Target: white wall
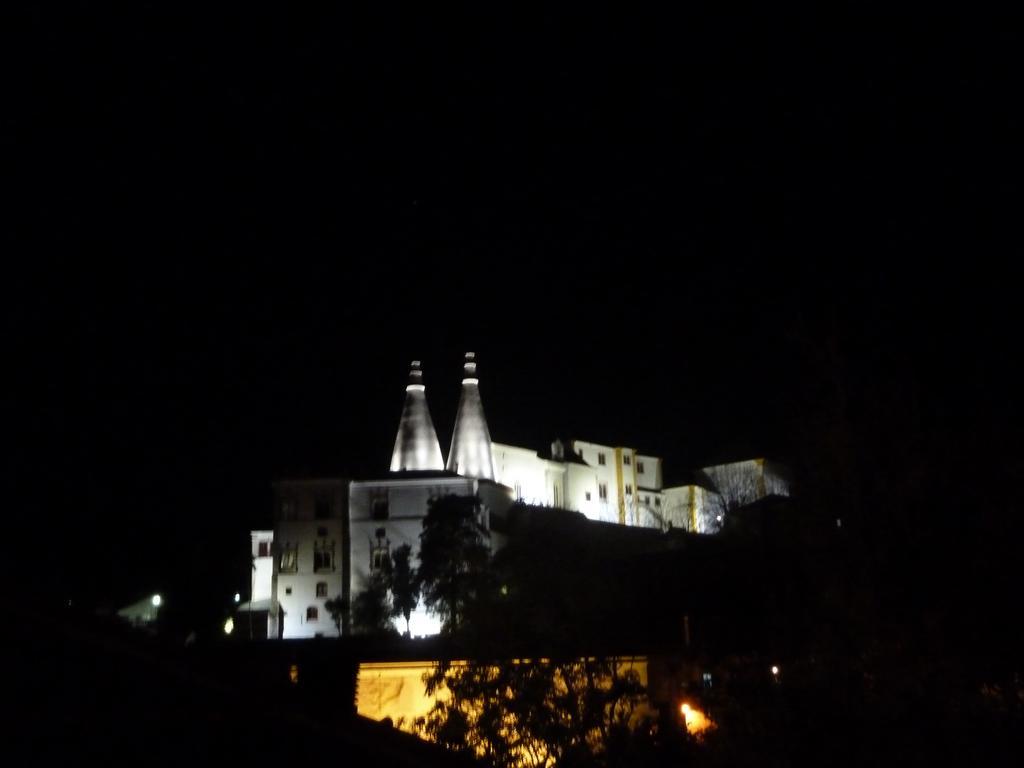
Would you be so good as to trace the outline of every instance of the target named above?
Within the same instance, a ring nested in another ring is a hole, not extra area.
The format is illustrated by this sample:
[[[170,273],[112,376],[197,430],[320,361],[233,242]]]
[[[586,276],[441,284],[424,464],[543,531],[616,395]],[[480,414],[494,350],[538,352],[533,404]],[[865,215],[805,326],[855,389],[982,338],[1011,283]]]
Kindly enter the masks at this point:
[[[539,457],[535,450],[498,443],[492,443],[492,449],[494,460],[496,481],[512,489],[514,497],[518,500],[531,505],[542,506],[560,506],[565,507],[567,503],[565,482],[566,468],[565,463],[547,460]]]
[[[273,559],[272,553],[273,531],[260,530],[251,532],[251,555],[253,559],[249,600],[253,602],[270,599],[272,597]],[[266,544],[267,555],[260,557],[259,552],[261,542]]]
[[[274,534],[272,592],[278,607],[283,612],[281,637],[287,639],[338,635],[337,628],[325,606],[326,601],[342,595],[345,569],[345,510],[348,503],[348,481],[340,478],[324,478],[281,481],[274,484],[276,511],[276,518]],[[334,551],[333,568],[317,571],[314,567],[314,552],[317,544],[333,544]],[[297,545],[297,570],[293,573],[280,571],[282,552],[290,545]],[[276,637],[278,617],[271,612],[269,637]],[[316,587],[319,582],[327,583],[326,596],[317,596]],[[307,619],[307,610],[310,606],[317,609],[317,619]]]
[[[391,551],[407,543],[412,548],[414,566],[418,566],[418,557],[422,524],[432,499],[448,495],[480,495],[485,504],[494,504],[494,498],[473,478],[442,476],[411,479],[387,479],[352,482],[350,488],[349,522],[351,555],[351,597],[366,588],[371,570],[372,551],[378,539],[377,530],[383,530],[383,540]],[[411,617],[410,630],[413,636],[435,634],[440,631],[440,623],[437,617],[420,606]],[[380,520],[374,518],[372,501],[376,498],[387,498],[387,518]],[[404,619],[394,622],[399,631],[405,631]]]
[[[636,465],[635,465],[637,481],[638,485],[643,488],[655,490],[661,490],[663,486],[662,473],[662,459],[658,457],[648,455],[636,454]]]
[[[344,561],[342,529],[342,520],[292,521],[279,523],[276,535],[278,558],[276,580],[277,599],[284,612],[282,638],[306,638],[318,636],[338,636],[337,628],[325,606],[326,601],[342,595]],[[317,542],[334,544],[333,569],[316,571],[314,567],[314,549]],[[280,567],[280,553],[292,543],[298,546],[298,567],[295,573],[281,572]],[[326,596],[316,596],[316,585],[321,582],[328,584]],[[316,619],[307,619],[308,607],[317,607],[318,615]]]

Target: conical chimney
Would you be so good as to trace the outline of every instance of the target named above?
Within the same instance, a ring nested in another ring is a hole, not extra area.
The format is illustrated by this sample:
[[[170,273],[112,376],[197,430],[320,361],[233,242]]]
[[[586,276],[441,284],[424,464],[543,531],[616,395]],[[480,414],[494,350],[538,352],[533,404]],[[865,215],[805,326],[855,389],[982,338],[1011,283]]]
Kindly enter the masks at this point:
[[[465,354],[464,373],[462,389],[447,466],[448,470],[467,477],[493,480],[495,475],[494,471],[491,440],[481,401],[474,353],[470,352]]]
[[[428,408],[423,381],[423,376],[419,361],[413,361],[410,370],[405,402],[397,435],[390,467],[391,472],[410,470],[443,470],[444,464],[437,436]]]

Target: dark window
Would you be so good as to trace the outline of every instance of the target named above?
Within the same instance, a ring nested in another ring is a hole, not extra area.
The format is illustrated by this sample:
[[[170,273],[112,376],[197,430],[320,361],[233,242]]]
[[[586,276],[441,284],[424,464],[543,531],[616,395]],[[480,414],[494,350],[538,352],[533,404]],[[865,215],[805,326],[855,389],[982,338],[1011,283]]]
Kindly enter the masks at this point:
[[[317,535],[322,538],[325,538],[328,534],[328,529],[325,527],[318,527],[317,531]]]
[[[649,505],[650,503],[650,498],[649,496],[645,496],[644,499],[644,503],[645,505]]]
[[[291,588],[290,586],[285,588],[285,594],[287,595],[291,595],[292,593],[292,586]]]
[[[293,500],[289,499],[282,499],[280,502],[280,515],[282,520],[290,520],[295,519],[296,515],[295,514],[296,506]]]
[[[318,621],[318,607],[314,606],[307,607],[306,618],[307,621]]]
[[[600,483],[598,488],[599,492],[599,498],[602,500],[607,500],[607,483]]]
[[[625,494],[627,495],[631,495],[632,493],[632,488],[631,484],[625,484]]]
[[[606,461],[604,453],[598,453],[598,464],[601,465],[605,465]]]
[[[631,465],[631,458],[629,455],[625,455],[627,456],[624,456],[623,461],[624,465],[628,466]]]
[[[282,548],[280,559],[279,568],[279,572],[293,573],[298,570],[298,544],[285,543]]]
[[[321,541],[314,544],[314,571],[334,571],[334,542]]]
[[[660,508],[661,504],[661,498],[659,497],[655,497],[655,506]]]
[[[258,542],[258,557],[266,557],[270,556],[270,542],[264,541]]]
[[[373,520],[386,520],[389,516],[389,507],[387,493],[374,496],[371,500],[371,512]]]
[[[640,473],[644,473],[644,464],[642,461],[638,461],[637,466],[637,472]]]
[[[331,506],[329,499],[317,499],[315,506],[315,516],[317,520],[330,518]]]
[[[316,587],[316,597],[327,597],[327,582],[317,582]]]
[[[585,499],[586,501],[590,501],[591,499],[591,493],[592,492],[589,491],[585,492]]]
[[[375,529],[375,536],[379,539],[383,539],[386,535],[386,529],[382,527]]]

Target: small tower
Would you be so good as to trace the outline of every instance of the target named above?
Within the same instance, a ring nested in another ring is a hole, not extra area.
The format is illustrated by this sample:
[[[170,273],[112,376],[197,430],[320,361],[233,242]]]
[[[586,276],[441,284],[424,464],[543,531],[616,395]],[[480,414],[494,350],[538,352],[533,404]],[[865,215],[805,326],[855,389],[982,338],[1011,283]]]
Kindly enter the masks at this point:
[[[465,355],[464,372],[461,394],[447,466],[448,470],[466,477],[494,480],[495,476],[490,435],[484,414],[479,391],[479,383],[476,373],[475,353],[469,352]]]
[[[390,467],[390,471],[395,472],[409,470],[443,470],[444,464],[437,436],[428,408],[423,381],[423,376],[419,361],[413,361],[410,370],[405,402],[397,435]]]

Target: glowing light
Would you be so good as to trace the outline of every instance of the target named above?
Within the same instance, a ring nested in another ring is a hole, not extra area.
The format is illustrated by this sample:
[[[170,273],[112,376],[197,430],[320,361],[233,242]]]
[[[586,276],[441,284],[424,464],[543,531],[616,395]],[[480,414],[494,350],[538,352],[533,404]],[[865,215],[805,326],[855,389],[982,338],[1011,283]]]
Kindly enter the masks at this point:
[[[153,607],[160,607],[161,603],[162,603],[162,599],[160,594],[154,594],[151,599],[151,603]]]
[[[234,595],[234,601],[236,604],[240,602],[241,598],[241,594],[236,592]]]
[[[680,711],[683,716],[686,729],[691,734],[698,735],[713,727],[714,723],[701,711],[687,702],[683,702],[680,707]]]
[[[226,635],[230,635],[233,631],[234,627],[234,622],[232,617],[228,617],[225,622],[223,626],[223,630]]]
[[[773,665],[771,668],[771,672],[773,676],[778,676],[780,671],[779,667],[777,665]]]
[[[719,514],[719,515],[716,516],[716,521],[718,522],[722,522],[723,518],[723,516]]]
[[[292,684],[298,684],[299,674],[298,665],[292,664],[289,669],[289,679]]]

